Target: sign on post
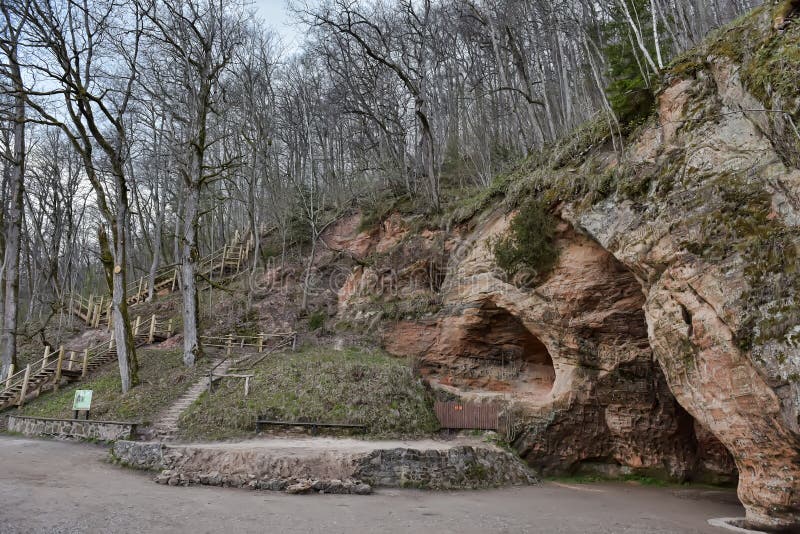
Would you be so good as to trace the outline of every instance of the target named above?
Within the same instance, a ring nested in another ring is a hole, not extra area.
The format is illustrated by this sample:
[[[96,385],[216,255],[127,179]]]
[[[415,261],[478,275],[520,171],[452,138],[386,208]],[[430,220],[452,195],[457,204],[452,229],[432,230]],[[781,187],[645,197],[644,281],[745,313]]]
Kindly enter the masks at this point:
[[[89,411],[91,406],[93,390],[76,390],[73,403],[73,411]]]

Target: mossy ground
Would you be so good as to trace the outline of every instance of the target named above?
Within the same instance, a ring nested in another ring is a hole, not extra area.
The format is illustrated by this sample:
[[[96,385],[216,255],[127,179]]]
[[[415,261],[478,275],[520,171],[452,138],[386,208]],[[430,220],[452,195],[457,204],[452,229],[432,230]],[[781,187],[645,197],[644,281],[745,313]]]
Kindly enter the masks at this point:
[[[205,393],[182,415],[179,426],[182,436],[188,439],[221,439],[253,435],[256,417],[263,416],[277,420],[335,423],[366,424],[370,436],[382,437],[417,436],[429,435],[438,430],[438,424],[432,409],[432,398],[412,372],[408,362],[391,357],[380,351],[351,348],[340,351],[318,346],[307,346],[296,351],[273,354],[245,373],[253,375],[249,395],[244,397],[243,379],[225,378],[211,395]]]
[[[45,394],[22,407],[18,412],[23,415],[54,418],[71,418],[74,393],[77,389],[93,390],[92,408],[90,414],[91,418],[96,420],[151,421],[158,413],[176,400],[201,377],[205,370],[205,365],[201,363],[191,369],[184,366],[181,352],[176,350],[141,349],[137,352],[139,359],[139,374],[141,383],[126,394],[122,394],[118,368],[115,361],[110,362],[98,370],[87,380],[63,387],[59,391]]]

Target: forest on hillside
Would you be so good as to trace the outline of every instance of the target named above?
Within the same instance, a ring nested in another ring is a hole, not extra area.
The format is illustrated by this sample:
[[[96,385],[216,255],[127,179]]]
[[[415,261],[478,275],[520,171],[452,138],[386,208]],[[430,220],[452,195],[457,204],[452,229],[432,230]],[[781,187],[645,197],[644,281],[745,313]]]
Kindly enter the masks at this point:
[[[15,362],[19,335],[29,323],[41,329],[63,309],[70,294],[111,293],[115,341],[120,356],[123,391],[136,384],[135,357],[125,295],[129,282],[144,277],[152,291],[155,274],[164,265],[179,265],[184,317],[184,361],[190,366],[202,351],[198,337],[197,261],[238,231],[256,236],[269,227],[280,236],[279,258],[295,243],[314,245],[325,226],[350,206],[375,204],[388,197],[404,197],[421,213],[436,213],[467,192],[489,187],[497,175],[588,121],[603,123],[620,150],[627,134],[654,108],[654,89],[671,60],[703,39],[709,32],[755,7],[755,0],[309,0],[290,3],[303,41],[289,47],[246,0],[3,0],[0,17],[0,164],[2,171],[0,226],[0,302],[2,379]],[[256,238],[247,268],[257,273],[267,257]]]

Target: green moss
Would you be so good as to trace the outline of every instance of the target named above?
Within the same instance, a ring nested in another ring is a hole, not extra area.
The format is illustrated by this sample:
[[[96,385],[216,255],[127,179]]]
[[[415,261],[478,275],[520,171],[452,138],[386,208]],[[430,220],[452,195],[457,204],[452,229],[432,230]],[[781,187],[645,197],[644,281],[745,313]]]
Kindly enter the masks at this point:
[[[699,221],[703,238],[687,248],[691,252],[703,257],[712,263],[719,263],[738,254],[745,263],[745,273],[749,288],[741,296],[749,313],[748,318],[736,333],[735,340],[740,349],[749,350],[756,344],[760,344],[772,339],[781,339],[800,318],[800,313],[792,303],[800,291],[800,278],[798,274],[798,236],[779,222],[773,213],[771,195],[757,184],[733,174],[724,174],[708,180],[709,190],[718,193],[717,208],[702,215]]]
[[[318,330],[324,326],[327,315],[324,311],[316,311],[309,315],[307,322],[308,322],[308,328],[312,331]]]
[[[478,482],[482,482],[487,480],[489,476],[487,469],[481,464],[476,461],[468,466],[465,472],[465,476],[468,480]]]
[[[533,200],[522,206],[510,224],[508,234],[492,242],[492,250],[497,265],[511,276],[521,272],[525,272],[538,277],[548,272],[555,264],[558,258],[558,251],[554,242],[556,222],[553,216],[549,213],[546,205],[540,201]]]
[[[616,482],[623,482],[637,485],[653,487],[699,489],[727,489],[732,487],[731,483],[727,481],[721,481],[720,483],[708,482],[700,480],[688,482],[675,480],[664,473],[653,473],[649,474],[643,473],[622,475],[614,477],[606,475],[591,473],[569,476],[549,477],[545,479],[549,481],[576,484],[590,484]]]
[[[706,68],[705,62],[697,56],[695,52],[691,52],[677,57],[667,66],[666,73],[667,75],[681,79],[686,79],[694,77],[699,72]]]
[[[361,220],[359,224],[359,231],[370,231],[376,228],[393,213],[398,213],[402,215],[412,215],[417,213],[417,207],[410,195],[404,194],[399,196],[383,195],[372,200],[363,202],[361,206]]]
[[[782,19],[787,20],[796,17],[800,12],[800,0],[782,0],[773,10],[773,15],[775,19]]]
[[[765,6],[761,6],[748,13],[743,15],[711,34],[706,41],[705,49],[699,52],[718,57],[726,57],[737,63],[742,63],[748,50],[761,39],[758,20],[764,13]]]
[[[767,109],[771,109],[773,105],[773,95],[777,94],[787,100],[797,98],[797,90],[800,85],[800,24],[794,21],[785,31],[773,32],[765,39],[757,41],[752,58],[743,64],[742,79],[749,91],[761,101]]]

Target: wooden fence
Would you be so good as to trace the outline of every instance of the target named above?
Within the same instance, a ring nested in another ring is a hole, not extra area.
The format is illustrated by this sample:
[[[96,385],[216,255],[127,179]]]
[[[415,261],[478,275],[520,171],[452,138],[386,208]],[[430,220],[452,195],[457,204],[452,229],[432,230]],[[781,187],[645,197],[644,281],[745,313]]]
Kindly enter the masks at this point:
[[[268,347],[268,342],[275,342],[280,347],[286,347],[291,345],[293,349],[296,347],[297,332],[294,332],[268,334],[263,333],[253,336],[238,335],[230,334],[226,336],[199,336],[203,345],[209,347],[222,348],[226,350],[226,357],[230,356],[233,349],[246,350],[253,352],[261,353],[267,348],[274,349],[276,346]]]
[[[498,430],[500,426],[500,405],[496,403],[452,402],[438,402],[434,403],[434,410],[442,428],[449,429],[465,429]]]
[[[209,280],[239,273],[250,257],[256,242],[250,232],[246,232],[243,238],[237,230],[231,243],[210,253],[199,260],[196,269],[196,274]],[[84,297],[77,293],[66,294],[67,303],[67,311],[79,317],[92,327],[98,328],[102,321],[110,327],[111,307],[111,298],[107,295],[91,295]],[[163,267],[156,271],[153,284],[153,294],[163,291],[174,292],[179,284],[180,270],[178,264]],[[130,305],[144,301],[149,292],[149,276],[142,276],[127,285],[126,292],[126,301]]]
[[[21,406],[24,402],[27,394],[48,384],[53,384],[57,389],[62,378],[80,379],[93,370],[116,357],[113,332],[108,340],[81,350],[77,350],[62,346],[51,352],[50,347],[45,347],[42,358],[28,364],[17,372],[11,367],[7,376],[0,385],[0,409],[13,404]],[[172,321],[159,321],[154,314],[150,319],[142,321],[141,317],[137,317],[133,325],[134,346],[139,346],[152,343],[158,339],[165,339],[172,334]]]

